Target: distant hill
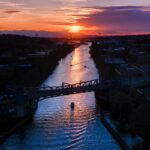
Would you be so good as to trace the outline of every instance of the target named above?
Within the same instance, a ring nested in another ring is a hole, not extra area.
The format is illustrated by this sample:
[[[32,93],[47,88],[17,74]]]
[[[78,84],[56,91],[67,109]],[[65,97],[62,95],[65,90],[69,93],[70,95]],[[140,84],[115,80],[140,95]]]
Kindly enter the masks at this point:
[[[33,37],[44,37],[59,38],[66,37],[68,36],[64,33],[60,32],[53,32],[43,31],[39,31],[25,30],[15,30],[13,31],[0,31],[0,34],[6,34],[19,35],[23,35]]]

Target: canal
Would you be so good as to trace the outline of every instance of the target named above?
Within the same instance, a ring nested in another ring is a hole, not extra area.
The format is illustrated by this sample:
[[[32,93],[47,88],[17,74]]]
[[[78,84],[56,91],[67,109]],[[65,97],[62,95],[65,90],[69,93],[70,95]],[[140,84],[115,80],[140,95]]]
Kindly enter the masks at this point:
[[[93,91],[88,93],[76,94],[72,95],[46,99],[40,102],[31,124],[24,127],[11,136],[1,147],[2,150],[63,150],[67,149],[82,150],[119,150],[121,149],[116,142],[105,128],[101,122],[96,112],[95,97]],[[44,81],[43,85],[54,86],[63,84],[61,82],[70,83],[74,83],[98,78],[98,73],[93,61],[90,57],[89,52],[89,48],[90,44],[82,45],[76,49],[65,58],[60,61],[59,64],[52,75],[50,75],[46,81]],[[75,109],[73,110],[70,109],[70,105],[71,101],[75,103]]]

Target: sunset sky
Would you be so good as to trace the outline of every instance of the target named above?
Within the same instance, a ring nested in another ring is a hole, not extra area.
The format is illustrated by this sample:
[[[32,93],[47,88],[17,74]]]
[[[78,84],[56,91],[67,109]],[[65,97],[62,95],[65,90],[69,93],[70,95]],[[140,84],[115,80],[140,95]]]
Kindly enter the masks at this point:
[[[5,30],[40,30],[54,32],[62,32],[66,33],[71,32],[72,26],[80,26],[80,33],[85,34],[92,34],[96,35],[100,34],[104,35],[117,34],[131,34],[146,33],[150,33],[150,0],[4,0],[0,1],[0,30],[4,31]]]

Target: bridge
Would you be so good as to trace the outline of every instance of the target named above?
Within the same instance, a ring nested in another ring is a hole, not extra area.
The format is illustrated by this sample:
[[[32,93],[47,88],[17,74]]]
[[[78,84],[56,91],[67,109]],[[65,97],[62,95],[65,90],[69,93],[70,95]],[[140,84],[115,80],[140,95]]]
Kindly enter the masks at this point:
[[[49,86],[33,88],[26,88],[26,90],[25,90],[32,99],[36,99],[39,101],[47,98],[56,97],[60,96],[73,94],[78,93],[91,92],[89,91],[101,90],[110,89],[115,87],[121,88],[125,88],[130,86],[135,87],[137,87],[143,85],[150,84],[150,77],[144,78],[146,77],[139,77],[132,79],[132,82],[130,79],[114,80],[106,80],[96,79],[87,81],[83,81],[78,83],[72,84],[64,83],[63,82],[61,86],[57,86],[49,87]]]
[[[26,93],[28,93],[32,99],[37,99],[39,101],[47,98],[56,97],[60,96],[73,94],[77,93],[81,93],[93,91],[98,89],[101,90],[105,89],[112,88],[116,83],[115,79],[114,81],[105,80],[95,79],[96,80],[84,81],[78,83],[72,84],[64,83],[63,82],[61,86],[57,86],[49,87],[49,86],[33,88],[27,88],[25,89]]]
[[[61,96],[73,94],[77,93],[81,93],[93,91],[98,90],[104,90],[118,87],[119,88],[124,88],[132,86],[133,87],[138,87],[138,86],[150,84],[150,77],[140,77],[130,80],[130,79],[112,80],[104,80],[96,79],[87,81],[83,81],[78,83],[72,84],[64,83],[63,82],[61,86],[55,86],[49,87],[51,86],[36,87],[24,88],[23,91],[19,91],[15,90],[11,94],[7,94],[0,97],[11,96],[19,96],[20,94],[24,95],[28,95],[30,99],[38,101],[45,100],[43,99],[49,98]]]

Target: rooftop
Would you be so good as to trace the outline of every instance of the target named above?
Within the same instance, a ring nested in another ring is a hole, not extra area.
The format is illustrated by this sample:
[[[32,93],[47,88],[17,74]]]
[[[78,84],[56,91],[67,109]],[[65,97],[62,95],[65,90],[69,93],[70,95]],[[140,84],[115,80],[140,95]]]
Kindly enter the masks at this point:
[[[107,64],[122,64],[126,63],[124,59],[120,58],[116,58],[114,57],[112,58],[105,58],[104,62]]]

